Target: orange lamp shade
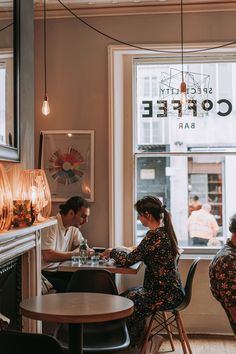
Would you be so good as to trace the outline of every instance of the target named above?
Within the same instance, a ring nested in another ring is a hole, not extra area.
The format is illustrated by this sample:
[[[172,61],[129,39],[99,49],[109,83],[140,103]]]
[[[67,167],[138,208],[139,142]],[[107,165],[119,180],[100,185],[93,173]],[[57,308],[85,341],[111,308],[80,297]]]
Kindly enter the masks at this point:
[[[13,213],[13,205],[12,194],[8,178],[6,173],[2,164],[0,164],[0,232],[3,232],[8,230],[11,226],[12,219]]]
[[[45,172],[41,169],[37,169],[33,170],[26,170],[22,171],[20,179],[20,189],[18,193],[19,199],[24,200],[30,200],[32,204],[32,208],[34,213],[36,222],[42,222],[50,216],[51,212],[51,195],[50,190]]]

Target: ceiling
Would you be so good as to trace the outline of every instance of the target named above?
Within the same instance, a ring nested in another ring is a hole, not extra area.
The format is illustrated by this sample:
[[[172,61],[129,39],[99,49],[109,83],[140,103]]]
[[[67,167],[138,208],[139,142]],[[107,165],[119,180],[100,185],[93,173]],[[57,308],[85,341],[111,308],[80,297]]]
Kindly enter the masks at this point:
[[[176,13],[180,11],[180,0],[62,0],[63,3],[82,17],[95,16],[128,15],[151,14]],[[222,11],[236,11],[236,0],[183,0],[183,8],[184,12],[199,12]],[[64,17],[71,16],[59,2],[58,0],[46,0],[47,12],[47,17]],[[34,0],[35,16],[37,18],[42,18],[43,0]]]

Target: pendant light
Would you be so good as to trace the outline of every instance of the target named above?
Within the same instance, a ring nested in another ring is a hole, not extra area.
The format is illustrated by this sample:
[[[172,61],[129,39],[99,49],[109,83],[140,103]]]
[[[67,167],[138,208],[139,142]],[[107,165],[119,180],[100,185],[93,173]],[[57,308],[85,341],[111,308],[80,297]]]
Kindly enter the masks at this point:
[[[46,38],[46,0],[44,0],[44,99],[42,107],[42,114],[46,116],[50,113],[50,108],[48,100],[47,91],[47,66],[46,62],[47,56],[47,48],[46,43],[47,45]]]
[[[183,32],[184,34],[183,27],[183,0],[181,0],[181,81],[182,79],[180,86],[180,101],[183,107],[184,105],[185,107],[187,100],[187,96],[186,98],[187,92],[187,86],[184,80],[184,45]]]

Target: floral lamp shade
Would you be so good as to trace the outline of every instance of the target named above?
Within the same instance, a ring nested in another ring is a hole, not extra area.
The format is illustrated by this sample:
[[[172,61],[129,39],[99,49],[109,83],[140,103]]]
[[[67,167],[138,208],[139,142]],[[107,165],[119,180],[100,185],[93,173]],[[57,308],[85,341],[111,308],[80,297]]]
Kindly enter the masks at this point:
[[[7,231],[11,226],[12,219],[13,213],[13,205],[12,194],[8,178],[6,173],[2,164],[0,164],[0,232],[5,231]]]
[[[33,170],[26,170],[22,171],[20,181],[20,185],[18,193],[20,200],[30,200],[32,204],[32,208],[35,215],[36,222],[41,222],[49,217],[51,213],[51,195],[50,190],[46,176],[44,170],[40,169]]]

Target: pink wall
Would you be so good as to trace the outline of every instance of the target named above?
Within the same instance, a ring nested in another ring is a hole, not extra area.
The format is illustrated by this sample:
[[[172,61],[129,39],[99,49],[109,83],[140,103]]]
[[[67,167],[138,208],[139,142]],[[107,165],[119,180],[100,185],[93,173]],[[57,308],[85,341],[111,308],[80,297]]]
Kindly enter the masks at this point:
[[[39,134],[40,130],[67,129],[95,129],[95,201],[91,207],[91,215],[89,224],[84,227],[84,233],[91,244],[108,246],[108,112],[108,72],[107,45],[116,43],[96,33],[78,21],[73,18],[48,20],[47,29],[48,57],[48,92],[51,110],[50,116],[46,118],[42,116],[41,109],[43,94],[43,29],[41,20],[35,21],[35,132],[36,158],[37,162]],[[172,14],[168,15],[148,15],[87,18],[89,23],[112,36],[131,43],[179,43],[180,37],[180,31],[179,16]],[[219,13],[187,14],[184,18],[185,41],[190,42],[229,41],[236,39],[235,13]],[[58,210],[56,205],[54,211]]]

